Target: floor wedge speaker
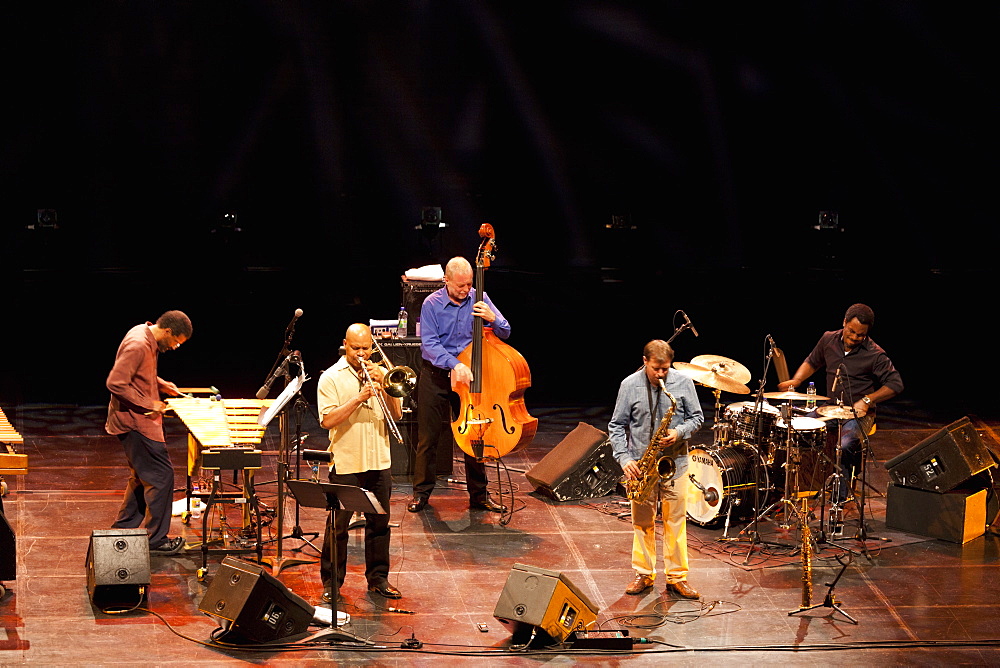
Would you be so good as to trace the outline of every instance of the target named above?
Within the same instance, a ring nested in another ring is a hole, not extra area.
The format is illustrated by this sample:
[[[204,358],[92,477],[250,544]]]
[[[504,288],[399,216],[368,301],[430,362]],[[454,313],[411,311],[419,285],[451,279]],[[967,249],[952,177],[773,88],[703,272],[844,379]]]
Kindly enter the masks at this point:
[[[93,530],[86,559],[88,593],[94,606],[102,610],[127,610],[141,605],[146,599],[150,582],[150,568],[148,534],[144,528],[126,529]]]
[[[540,631],[544,633],[543,640],[552,639],[560,643],[573,631],[589,629],[596,621],[598,608],[561,573],[517,563],[511,569],[494,611],[494,617],[513,634],[515,644],[525,643]]]
[[[289,590],[278,580],[258,565],[227,556],[222,562],[216,575],[199,605],[199,610],[209,615],[220,619],[225,632],[217,638],[229,644],[250,644],[271,642],[307,632],[315,613],[315,608],[300,597]]]
[[[903,453],[886,462],[884,466],[889,472],[890,481],[897,485],[943,493],[955,488],[973,476],[993,466],[992,456],[968,418],[963,417],[938,431]]]
[[[621,467],[613,457],[607,434],[581,421],[569,434],[526,473],[526,477],[539,493],[559,501],[607,496],[614,491],[623,474]]]

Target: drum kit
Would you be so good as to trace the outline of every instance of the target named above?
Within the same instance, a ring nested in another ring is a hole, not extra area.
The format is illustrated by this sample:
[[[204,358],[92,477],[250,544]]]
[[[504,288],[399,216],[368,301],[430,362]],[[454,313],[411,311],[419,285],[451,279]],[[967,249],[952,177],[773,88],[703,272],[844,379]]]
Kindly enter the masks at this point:
[[[750,520],[755,512],[766,506],[762,516],[785,501],[794,502],[818,495],[824,488],[833,463],[826,454],[827,426],[825,420],[794,413],[813,412],[814,401],[825,401],[828,397],[790,391],[762,393],[756,401],[742,401],[722,406],[720,393],[749,394],[750,372],[740,362],[714,355],[695,357],[690,363],[674,362],[673,367],[696,382],[712,389],[715,396],[715,412],[712,445],[689,449],[688,475],[692,482],[689,488],[687,511],[689,520],[706,527],[715,527],[724,521],[727,534],[730,521]],[[825,419],[847,420],[855,417],[850,409],[840,406],[823,406],[816,410]]]

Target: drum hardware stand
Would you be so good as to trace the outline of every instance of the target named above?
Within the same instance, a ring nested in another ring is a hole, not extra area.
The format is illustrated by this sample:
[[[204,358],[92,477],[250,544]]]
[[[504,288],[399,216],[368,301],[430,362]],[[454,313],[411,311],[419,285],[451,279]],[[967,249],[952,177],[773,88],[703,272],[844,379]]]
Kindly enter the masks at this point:
[[[720,422],[719,416],[722,412],[721,397],[721,389],[717,388],[713,388],[713,394],[715,398],[715,407],[714,420],[712,428],[713,434],[713,447],[720,447],[725,445],[728,441],[729,434],[724,432],[728,432],[729,426],[723,421]]]

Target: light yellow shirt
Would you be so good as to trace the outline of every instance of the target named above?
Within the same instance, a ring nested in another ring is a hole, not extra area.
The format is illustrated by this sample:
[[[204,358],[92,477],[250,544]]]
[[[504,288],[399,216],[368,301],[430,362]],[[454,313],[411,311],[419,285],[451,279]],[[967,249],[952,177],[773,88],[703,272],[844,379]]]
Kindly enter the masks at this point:
[[[330,444],[329,448],[338,474],[388,469],[391,465],[390,445],[387,425],[377,400],[373,397],[354,411],[348,418],[329,431]],[[322,373],[318,382],[318,411],[321,418],[333,409],[353,399],[360,390],[361,381],[344,356],[339,361]]]

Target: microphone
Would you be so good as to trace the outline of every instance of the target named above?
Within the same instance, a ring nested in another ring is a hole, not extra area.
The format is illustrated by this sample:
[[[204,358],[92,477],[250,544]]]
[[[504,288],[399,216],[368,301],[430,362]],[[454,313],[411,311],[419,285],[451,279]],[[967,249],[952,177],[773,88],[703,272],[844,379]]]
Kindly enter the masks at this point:
[[[303,311],[301,308],[297,308],[294,312],[293,317],[286,328],[286,331],[291,330],[294,326],[297,319],[303,315]]]
[[[707,503],[713,505],[719,500],[718,492],[714,489],[707,489],[697,481],[693,473],[688,476],[695,486],[695,487],[701,491]]]
[[[831,394],[835,393],[840,380],[841,367],[840,369],[839,365],[836,371],[835,378],[831,388]]]
[[[695,337],[698,337],[699,335],[696,329],[693,325],[690,319],[686,313],[682,310],[681,310],[685,323],[691,330]]]

